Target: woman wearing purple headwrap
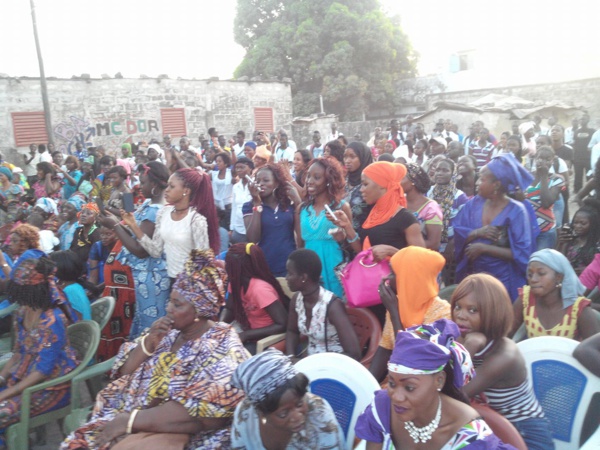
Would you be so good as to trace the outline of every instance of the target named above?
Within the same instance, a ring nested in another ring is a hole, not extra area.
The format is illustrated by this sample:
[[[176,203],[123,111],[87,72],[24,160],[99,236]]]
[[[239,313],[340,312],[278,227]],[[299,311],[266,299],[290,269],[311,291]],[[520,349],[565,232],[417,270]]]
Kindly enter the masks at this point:
[[[61,449],[105,449],[121,437],[138,442],[145,433],[167,434],[162,442],[178,442],[187,449],[230,449],[230,426],[235,408],[243,396],[240,390],[231,386],[231,379],[236,367],[249,356],[231,325],[212,322],[224,302],[226,272],[215,265],[212,250],[193,250],[183,269],[175,281],[167,309],[167,316],[158,319],[152,326],[149,332],[136,342],[123,345],[117,357],[113,372],[121,376],[98,394],[92,420],[71,434],[63,444]],[[164,448],[156,444],[147,448]]]
[[[430,325],[421,325],[398,333],[392,355],[388,364],[388,389],[376,392],[373,401],[359,417],[355,428],[356,436],[367,441],[367,450],[415,448],[421,444],[427,444],[422,448],[434,448],[443,450],[470,449],[513,449],[513,447],[502,443],[493,433],[487,424],[470,405],[459,389],[473,377],[474,371],[471,359],[465,348],[454,340],[461,335],[456,324],[443,318]]]
[[[532,250],[532,230],[528,212],[522,203],[510,198],[508,194],[517,191],[522,191],[530,184],[532,177],[517,161],[513,154],[500,154],[480,170],[477,186],[477,195],[462,207],[454,220],[455,240],[455,257],[457,262],[456,281],[460,282],[469,274],[485,272],[495,276],[504,284],[513,303],[518,295],[518,290],[525,282],[527,263]]]

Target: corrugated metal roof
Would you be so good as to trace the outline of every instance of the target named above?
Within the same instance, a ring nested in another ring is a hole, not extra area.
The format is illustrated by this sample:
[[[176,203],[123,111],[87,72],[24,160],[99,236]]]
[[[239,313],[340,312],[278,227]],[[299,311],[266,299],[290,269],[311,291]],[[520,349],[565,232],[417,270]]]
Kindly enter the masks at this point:
[[[13,125],[13,133],[15,140],[16,147],[26,147],[33,143],[48,143],[48,136],[45,123],[44,112],[41,112],[15,112],[11,113]]]

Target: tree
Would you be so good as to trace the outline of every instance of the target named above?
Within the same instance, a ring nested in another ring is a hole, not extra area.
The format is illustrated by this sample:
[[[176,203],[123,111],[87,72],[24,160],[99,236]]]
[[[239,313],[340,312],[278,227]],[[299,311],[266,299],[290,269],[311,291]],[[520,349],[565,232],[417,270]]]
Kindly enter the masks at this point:
[[[400,27],[399,18],[388,18],[381,10],[379,0],[288,0],[284,2],[276,0],[238,0],[234,32],[236,41],[246,49],[246,55],[235,72],[235,76],[288,77],[293,80],[292,89],[295,115],[309,115],[319,110],[319,94],[323,95],[327,111],[339,114],[343,120],[357,120],[371,109],[378,108],[393,110],[397,103],[394,87],[397,80],[414,75],[416,56],[407,37]]]

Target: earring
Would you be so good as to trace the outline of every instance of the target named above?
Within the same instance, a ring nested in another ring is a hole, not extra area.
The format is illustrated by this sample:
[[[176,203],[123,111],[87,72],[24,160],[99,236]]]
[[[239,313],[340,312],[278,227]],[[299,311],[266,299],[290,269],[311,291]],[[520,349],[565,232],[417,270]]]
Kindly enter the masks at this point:
[[[155,191],[155,187],[153,187],[151,191],[151,195],[154,196],[156,195]]]
[[[264,425],[266,425],[267,421],[265,417],[263,416],[261,419],[261,423]]]
[[[184,193],[183,192],[183,196],[186,196],[188,194]]]
[[[440,392],[441,390],[441,388],[437,388],[437,391]]]
[[[330,185],[330,183],[327,183],[327,187],[331,186]]]
[[[562,283],[558,283],[557,285],[556,283],[556,288],[560,288],[558,289],[562,288]]]
[[[194,322],[199,322],[200,320],[197,316],[194,320]]]

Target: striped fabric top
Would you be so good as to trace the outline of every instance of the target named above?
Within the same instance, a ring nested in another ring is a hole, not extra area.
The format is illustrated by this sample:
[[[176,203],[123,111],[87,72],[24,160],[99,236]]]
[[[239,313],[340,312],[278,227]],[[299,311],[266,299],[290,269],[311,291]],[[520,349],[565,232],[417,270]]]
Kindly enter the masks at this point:
[[[537,315],[536,306],[536,300],[534,296],[530,296],[530,290],[529,286],[524,286],[522,290],[523,314],[528,338],[543,336],[559,336],[579,340],[579,335],[577,327],[577,320],[584,308],[589,306],[591,301],[583,297],[579,297],[574,304],[564,309],[564,315],[562,321],[549,329],[544,328]]]
[[[515,422],[532,418],[544,418],[544,413],[533,391],[532,387],[526,378],[519,386],[504,388],[489,388],[484,392],[487,398],[489,406],[511,422]]]
[[[488,142],[484,147],[480,147],[478,140],[474,140],[470,145],[470,153],[476,158],[477,162],[477,170],[479,170],[490,161],[495,147],[492,142]]]
[[[526,378],[522,383],[514,387],[502,388],[489,388],[483,392],[490,407],[502,415],[511,422],[515,422],[532,418],[540,418],[544,417],[544,413],[535,395],[531,386]],[[496,341],[492,340],[479,352],[474,355],[472,359],[476,369],[482,365],[485,355]]]
[[[548,208],[543,208],[541,202],[541,187],[539,182],[536,186],[532,185],[527,188],[525,194],[526,199],[533,207],[535,211],[537,222],[541,232],[545,232],[555,228],[556,222],[553,210],[554,203]],[[563,189],[565,185],[565,181],[562,177],[555,175],[549,175],[549,184],[548,189],[557,186]]]

